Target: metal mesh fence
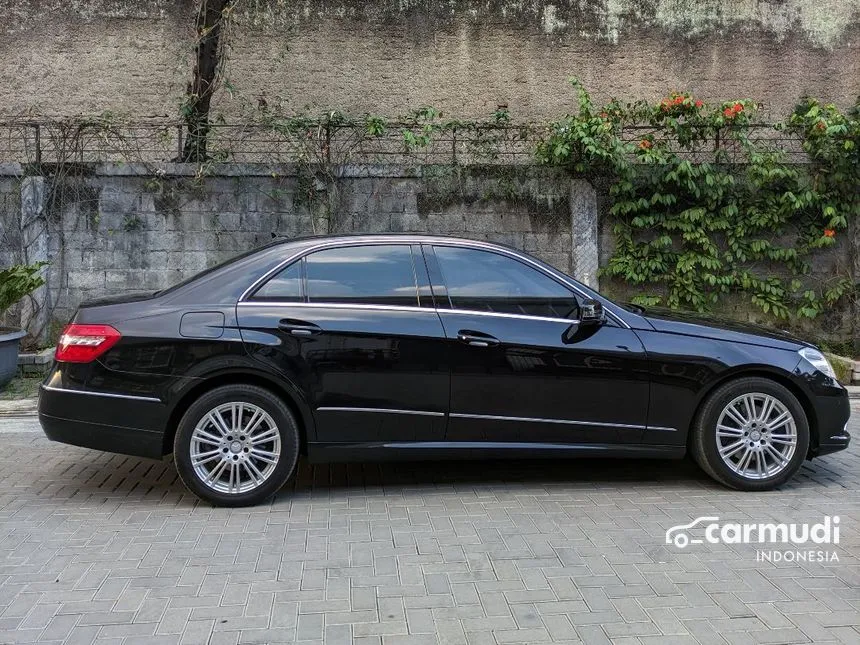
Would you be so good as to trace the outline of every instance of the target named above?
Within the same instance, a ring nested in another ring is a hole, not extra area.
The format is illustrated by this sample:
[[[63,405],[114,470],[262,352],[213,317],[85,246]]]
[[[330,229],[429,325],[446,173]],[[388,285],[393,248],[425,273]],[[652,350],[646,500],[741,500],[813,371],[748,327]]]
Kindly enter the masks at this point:
[[[388,123],[382,132],[371,133],[362,125],[325,123],[283,127],[256,124],[214,124],[210,126],[207,150],[210,159],[217,162],[248,163],[272,163],[451,164],[524,165],[534,163],[535,146],[548,134],[546,126],[499,124],[452,126],[436,129],[413,123]],[[66,163],[109,162],[146,163],[182,161],[186,135],[183,125],[175,122],[112,123],[98,120],[45,122],[31,121],[0,121],[0,162],[37,163]],[[767,124],[750,126],[747,139],[763,150],[781,151],[789,162],[802,163],[807,159],[798,136]],[[738,140],[726,131],[678,153],[692,161],[743,162],[746,154]],[[661,129],[648,126],[626,126],[622,131],[622,139],[633,143],[647,136],[661,140]]]

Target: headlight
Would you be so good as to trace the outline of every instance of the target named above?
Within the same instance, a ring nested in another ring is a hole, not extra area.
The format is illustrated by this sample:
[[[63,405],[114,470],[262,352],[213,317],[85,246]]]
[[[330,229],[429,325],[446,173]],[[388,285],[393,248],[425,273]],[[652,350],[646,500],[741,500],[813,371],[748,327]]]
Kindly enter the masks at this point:
[[[799,354],[814,367],[823,373],[829,376],[835,380],[836,376],[835,372],[829,362],[821,352],[812,348],[807,347],[798,351]]]

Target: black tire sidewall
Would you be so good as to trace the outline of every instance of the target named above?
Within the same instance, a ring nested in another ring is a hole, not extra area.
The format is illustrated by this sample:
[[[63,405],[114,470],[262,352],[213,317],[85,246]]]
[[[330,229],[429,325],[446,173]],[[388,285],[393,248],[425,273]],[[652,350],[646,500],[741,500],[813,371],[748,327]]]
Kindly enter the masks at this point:
[[[275,494],[294,473],[299,453],[299,438],[298,427],[292,413],[280,398],[266,389],[250,385],[226,385],[214,389],[203,395],[192,404],[183,416],[178,426],[174,442],[174,458],[177,470],[183,482],[196,496],[217,506],[248,506],[260,503]],[[277,426],[281,440],[280,458],[275,470],[261,486],[251,491],[239,494],[222,493],[206,486],[198,477],[191,463],[190,451],[191,439],[194,429],[201,418],[215,407],[230,402],[250,403],[260,407],[271,415]]]
[[[767,379],[750,377],[727,384],[714,393],[703,408],[699,421],[700,459],[706,460],[706,470],[710,470],[721,481],[727,485],[740,490],[769,490],[780,486],[790,479],[798,470],[807,456],[810,440],[810,430],[805,410],[793,393],[783,386]],[[719,454],[716,438],[716,427],[720,414],[728,403],[738,397],[750,393],[761,393],[773,396],[783,403],[793,415],[798,439],[795,452],[788,466],[779,473],[767,479],[755,480],[744,478],[732,471]]]

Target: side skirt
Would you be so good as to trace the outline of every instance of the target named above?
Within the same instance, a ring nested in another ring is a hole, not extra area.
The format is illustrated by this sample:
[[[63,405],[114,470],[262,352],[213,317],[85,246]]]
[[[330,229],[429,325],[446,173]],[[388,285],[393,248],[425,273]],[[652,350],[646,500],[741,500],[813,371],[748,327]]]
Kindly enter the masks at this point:
[[[467,442],[375,442],[353,443],[308,443],[308,461],[317,463],[404,460],[500,459],[523,458],[535,459],[578,458],[582,457],[605,458],[682,459],[686,453],[686,446],[645,445],[518,443]]]

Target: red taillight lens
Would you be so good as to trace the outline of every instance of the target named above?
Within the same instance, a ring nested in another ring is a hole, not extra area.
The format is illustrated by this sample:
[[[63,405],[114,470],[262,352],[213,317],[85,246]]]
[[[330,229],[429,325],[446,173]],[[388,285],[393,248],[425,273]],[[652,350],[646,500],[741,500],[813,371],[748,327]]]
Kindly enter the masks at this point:
[[[121,334],[111,326],[105,325],[88,325],[70,324],[64,329],[57,346],[55,356],[56,360],[64,362],[83,363],[91,362],[103,354],[120,340]]]

